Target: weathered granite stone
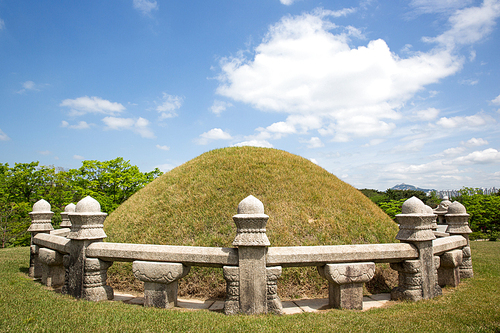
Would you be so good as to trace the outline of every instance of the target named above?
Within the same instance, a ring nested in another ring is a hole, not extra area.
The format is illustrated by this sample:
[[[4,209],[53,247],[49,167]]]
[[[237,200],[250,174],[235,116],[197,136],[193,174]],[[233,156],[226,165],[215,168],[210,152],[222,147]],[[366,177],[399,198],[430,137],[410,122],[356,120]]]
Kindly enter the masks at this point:
[[[460,271],[459,267],[462,263],[463,253],[461,249],[445,252],[440,258],[440,266],[438,270],[438,278],[439,284],[442,288],[446,285],[455,287],[459,285],[460,281]]]
[[[334,308],[345,309],[352,309],[361,310],[363,303],[363,284],[369,281],[373,278],[375,271],[375,263],[368,263],[329,264],[323,266],[318,266],[318,270],[321,276],[325,278],[329,281],[329,306]]]
[[[83,298],[90,301],[95,301],[112,300],[114,296],[113,289],[106,284],[107,276],[107,269],[114,263],[100,260],[96,258],[86,258],[84,268],[85,268],[83,282]]]
[[[416,247],[419,253],[418,264],[413,262],[409,265],[399,265],[395,264],[393,269],[398,270],[400,278],[400,286],[393,290],[392,297],[399,299],[408,299],[413,300],[434,298],[437,294],[437,275],[433,250],[433,240],[436,239],[430,225],[436,216],[428,213],[422,201],[415,197],[412,197],[405,202],[402,207],[402,213],[396,216],[397,220],[400,225],[399,231],[396,238],[403,242],[410,243]],[[414,284],[418,282],[420,286]],[[419,291],[422,294],[418,295]]]
[[[460,266],[460,276],[463,280],[463,278],[473,278],[473,269],[472,265],[470,245],[469,240],[469,234],[473,232],[468,225],[469,214],[466,213],[466,209],[461,203],[457,202],[453,202],[448,208],[448,212],[445,216],[448,223],[447,233],[451,235],[460,235],[467,240],[467,244],[462,250],[463,254],[462,263]]]
[[[223,266],[223,275],[226,282],[226,299],[224,305],[224,313],[227,315],[231,315],[240,313],[240,284],[239,267],[235,266]],[[279,266],[275,266],[273,267],[267,267],[266,270],[267,286],[266,290],[267,308],[267,313],[271,313],[280,315],[283,314],[283,308],[282,303],[277,293],[277,280],[281,275],[283,269]]]
[[[431,221],[431,228],[434,232],[437,231],[438,226],[437,225],[437,215],[435,214],[434,213],[431,207],[427,205],[425,205],[425,210],[427,215],[433,215],[434,217]]]
[[[65,270],[63,266],[63,255],[60,253],[54,250],[46,248],[40,248],[38,258],[42,266],[42,275],[41,282],[45,285],[49,287],[56,287],[64,285]]]
[[[437,215],[438,223],[439,224],[446,224],[446,221],[445,216],[448,212],[448,208],[451,203],[448,198],[446,195],[438,206],[433,212]]]
[[[266,258],[267,248],[270,244],[266,234],[266,225],[268,218],[264,213],[263,204],[253,196],[249,196],[240,202],[237,215],[232,217],[237,227],[237,234],[232,244],[238,247],[239,281],[240,294],[239,297],[239,308],[242,313],[249,314],[259,314],[267,312],[267,298],[266,293],[267,287],[266,264]]]
[[[38,260],[38,247],[33,245],[33,238],[39,233],[49,233],[54,230],[51,223],[51,219],[54,214],[51,210],[50,212],[51,207],[49,203],[45,200],[41,199],[34,204],[32,210],[29,214],[31,219],[31,224],[27,231],[31,233],[30,265],[29,270],[29,276],[33,278],[42,278],[42,267]]]
[[[434,293],[434,297],[442,295],[442,289],[440,285],[439,284],[439,275],[440,261],[440,257],[436,255],[434,255],[433,260],[434,258],[434,263],[435,269],[434,273],[435,277],[434,276],[435,286]]]
[[[97,259],[87,260],[87,249],[93,242],[101,242],[106,236],[103,229],[103,222],[108,214],[100,212],[100,204],[93,198],[88,196],[78,202],[74,212],[67,212],[71,222],[71,231],[66,238],[71,239],[70,245],[68,271],[68,277],[66,292],[76,298],[83,298],[96,301],[106,299],[112,296],[112,289],[105,284],[106,270],[112,263]]]
[[[190,267],[179,263],[149,262],[143,261],[133,261],[133,273],[136,278],[144,282],[144,306],[150,307],[167,308],[175,307],[177,304],[178,280],[188,274]]]
[[[239,299],[240,294],[239,279],[239,267],[235,266],[223,266],[223,276],[226,281],[226,297],[224,305],[224,313],[227,315],[232,315],[236,314],[240,312]]]
[[[71,203],[65,207],[64,212],[62,212],[60,213],[62,221],[61,222],[60,227],[63,228],[67,228],[71,227],[71,222],[68,216],[68,213],[72,213],[75,212],[76,206],[75,204]]]

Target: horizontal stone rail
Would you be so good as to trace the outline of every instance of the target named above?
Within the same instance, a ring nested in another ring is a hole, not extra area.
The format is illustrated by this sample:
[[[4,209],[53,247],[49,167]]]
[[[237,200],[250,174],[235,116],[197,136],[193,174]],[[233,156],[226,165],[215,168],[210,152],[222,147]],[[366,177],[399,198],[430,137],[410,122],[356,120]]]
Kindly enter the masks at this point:
[[[33,239],[33,243],[41,247],[48,248],[57,251],[61,253],[66,254],[70,253],[70,242],[71,240],[64,237],[53,235],[54,234],[38,233]]]
[[[335,263],[368,262],[384,262],[389,263],[418,258],[418,251],[413,245],[406,243],[389,243],[385,244],[369,244],[347,245],[323,246],[307,246],[285,247],[269,247],[266,260],[267,266],[298,267],[296,266],[321,266],[326,264]]]
[[[433,240],[433,255],[441,255],[446,252],[457,249],[461,249],[463,247],[467,246],[467,240],[462,236],[455,235],[455,236],[444,237]]]
[[[53,235],[64,237],[65,237],[69,234],[70,230],[69,228],[60,228],[62,229],[57,229],[50,231],[50,234]]]
[[[181,246],[161,245],[139,244],[113,243],[96,242],[89,245],[86,251],[87,257],[98,258],[105,261],[134,261],[138,260],[143,261],[182,263],[187,266],[219,267],[228,266],[238,266],[238,256],[237,249],[233,248],[211,247]]]

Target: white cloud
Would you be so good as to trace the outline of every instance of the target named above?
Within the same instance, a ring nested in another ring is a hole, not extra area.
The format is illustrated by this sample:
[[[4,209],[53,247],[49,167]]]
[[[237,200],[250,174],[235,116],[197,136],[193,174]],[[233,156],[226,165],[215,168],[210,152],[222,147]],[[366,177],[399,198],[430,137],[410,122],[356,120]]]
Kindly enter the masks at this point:
[[[0,128],[0,141],[6,141],[10,140],[10,139],[7,134],[5,134]]]
[[[63,127],[73,129],[86,129],[90,128],[90,124],[84,121],[79,121],[78,124],[74,125],[69,125],[69,123],[68,122],[63,120],[61,123],[61,127]]]
[[[306,143],[309,145],[306,147],[311,148],[317,148],[324,147],[324,144],[319,137],[312,137],[311,139],[306,141]]]
[[[205,145],[214,140],[228,140],[232,139],[231,135],[228,133],[219,128],[214,128],[209,131],[201,134],[199,138],[195,140],[198,144],[203,145]]]
[[[484,126],[496,121],[490,116],[479,113],[471,116],[458,116],[449,118],[443,117],[438,120],[436,124],[442,127],[447,128],[471,128]]]
[[[440,111],[438,109],[432,108],[427,108],[429,109],[417,111],[415,114],[416,117],[414,118],[417,120],[425,121],[429,121],[435,119],[438,115]]]
[[[157,144],[156,147],[157,148],[161,150],[167,151],[170,150],[170,147],[165,145],[161,145]]]
[[[156,107],[156,112],[157,110],[160,114],[160,120],[176,117],[177,115],[176,111],[182,106],[183,101],[183,97],[178,96],[170,95],[164,92],[163,95],[163,100],[162,104],[161,104]]]
[[[481,151],[476,151],[465,156],[459,157],[453,160],[453,163],[458,164],[483,164],[496,163],[500,163],[500,152],[492,148]]]
[[[460,45],[468,45],[479,41],[492,31],[495,24],[495,20],[500,16],[500,3],[496,0],[484,0],[483,4],[478,7],[473,7],[457,10],[449,19],[450,29],[442,34],[434,38],[424,38],[424,41],[432,42],[436,42],[444,46],[450,50]]]
[[[177,165],[166,163],[167,164],[163,164],[155,166],[155,168],[157,168],[164,173],[169,171],[176,167]]]
[[[412,0],[409,5],[414,8],[419,12],[426,13],[438,13],[453,12],[468,5],[472,3],[472,0]]]
[[[35,84],[35,82],[31,81],[26,81],[22,83],[22,86],[24,88],[16,92],[19,94],[22,94],[26,92],[27,91],[40,91],[42,86],[45,86],[43,85]]]
[[[284,5],[289,5],[294,4],[292,3],[296,0],[280,0],[280,2]]]
[[[494,99],[490,102],[493,103],[495,105],[500,105],[500,95],[498,96]]]
[[[101,120],[106,124],[106,129],[113,130],[130,130],[134,132],[139,134],[142,138],[154,138],[155,136],[151,129],[149,128],[149,124],[150,124],[148,120],[141,117],[137,119],[129,118],[106,117]]]
[[[247,140],[249,141],[244,141],[236,144],[232,146],[234,147],[251,146],[256,147],[269,148],[273,148],[273,145],[267,141],[265,140]]]
[[[103,99],[99,97],[92,97],[84,96],[74,99],[66,99],[61,102],[59,106],[66,107],[70,107],[70,116],[80,116],[89,113],[103,114],[110,115],[114,115],[121,112],[125,110],[125,107],[121,104],[116,102],[112,102]]]
[[[145,15],[150,15],[152,10],[158,10],[158,6],[157,1],[145,0],[133,0],[133,7],[138,10],[140,11]]]
[[[445,50],[434,49],[426,53],[418,52],[407,58],[401,58],[393,54],[383,39],[372,40],[366,46],[350,48],[348,29],[338,27],[327,19],[331,12],[323,10],[317,10],[312,13],[292,17],[287,16],[270,28],[267,35],[255,50],[255,56],[251,60],[241,57],[225,58],[221,63],[220,83],[216,93],[249,104],[259,109],[285,113],[296,116],[313,116],[320,119],[320,134],[334,136],[334,141],[349,141],[351,137],[376,135],[381,136],[390,134],[395,127],[391,121],[401,117],[398,111],[414,94],[428,85],[457,72],[462,67],[462,60]],[[333,29],[341,30],[336,34],[332,33]]]
[[[316,159],[312,158],[308,159],[313,163],[317,165],[319,165]]]
[[[230,103],[225,101],[215,100],[213,104],[210,109],[214,114],[219,115],[228,108],[234,106]]]
[[[79,155],[75,155],[74,154],[73,159],[79,160],[83,160],[85,158],[83,156]]]
[[[478,146],[487,145],[488,143],[488,141],[481,138],[471,138],[471,139],[464,143],[467,147],[474,147]]]
[[[459,81],[460,84],[467,85],[472,85],[470,86],[477,85],[479,82],[479,80],[465,79],[463,79]]]
[[[45,151],[38,151],[39,154],[44,155],[50,155],[51,153],[51,152],[47,150]]]
[[[5,23],[3,19],[0,19],[0,30],[3,30],[5,27]]]

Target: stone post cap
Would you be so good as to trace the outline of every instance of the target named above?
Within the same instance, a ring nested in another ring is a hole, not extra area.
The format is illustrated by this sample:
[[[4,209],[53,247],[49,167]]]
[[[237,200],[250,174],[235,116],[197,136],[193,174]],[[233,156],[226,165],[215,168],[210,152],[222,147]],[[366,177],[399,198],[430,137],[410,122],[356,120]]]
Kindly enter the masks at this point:
[[[448,223],[448,226],[446,232],[450,234],[459,234],[463,235],[472,233],[472,230],[469,228],[468,223],[469,215],[466,211],[465,207],[459,202],[455,201],[448,208],[448,212],[445,216]]]
[[[51,223],[51,219],[54,214],[51,210],[51,206],[46,200],[42,199],[34,203],[32,212],[29,213],[32,222],[28,230],[30,232],[48,232],[54,230]]]
[[[190,270],[190,266],[186,266],[181,263],[154,262],[142,261],[134,261],[132,267],[134,276],[138,279],[144,282],[152,282],[157,283],[168,284],[173,282],[187,275]]]
[[[334,264],[328,264],[324,266],[318,266],[318,270],[321,276],[325,278],[329,281],[337,284],[360,283],[365,283],[369,281],[373,278],[375,271],[375,263],[371,262],[364,263],[356,263]]]
[[[452,204],[449,200],[447,196],[444,196],[443,199],[436,209],[434,211],[437,213],[445,213],[448,211],[448,207]]]
[[[87,196],[78,202],[75,208],[75,212],[69,212],[67,213],[71,223],[71,229],[67,237],[68,239],[83,240],[102,239],[107,237],[103,229],[103,224],[107,214],[102,212],[99,202],[91,197]]]
[[[428,241],[436,238],[432,230],[432,223],[436,220],[436,215],[429,211],[421,200],[415,197],[412,197],[404,202],[402,209],[402,213],[395,216],[400,225],[398,234],[397,234],[396,239],[404,241]]]
[[[71,203],[65,207],[64,212],[62,212],[60,213],[62,221],[61,222],[60,227],[71,227],[71,223],[69,217],[68,218],[68,213],[72,213],[75,212],[76,206],[75,204]]]
[[[269,217],[264,213],[264,206],[261,201],[251,195],[250,195],[239,203],[238,208],[238,215],[233,216],[233,220],[237,227],[237,234],[233,242],[233,246],[269,246],[270,244],[266,234],[266,225]]]

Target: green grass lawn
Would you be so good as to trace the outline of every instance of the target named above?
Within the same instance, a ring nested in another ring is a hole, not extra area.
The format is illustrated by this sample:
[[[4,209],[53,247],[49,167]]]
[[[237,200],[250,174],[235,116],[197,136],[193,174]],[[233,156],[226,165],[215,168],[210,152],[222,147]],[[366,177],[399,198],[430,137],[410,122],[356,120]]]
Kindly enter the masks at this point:
[[[112,302],[93,303],[58,294],[31,280],[27,275],[29,256],[29,248],[0,249],[0,332],[189,332],[307,332],[311,331],[328,332],[500,332],[500,242],[472,242],[472,246],[475,278],[465,281],[457,288],[445,288],[444,295],[435,299],[416,303],[400,302],[386,308],[373,309],[366,312],[338,310],[283,316],[268,315],[254,316],[226,316],[220,313],[201,311],[164,310]]]

